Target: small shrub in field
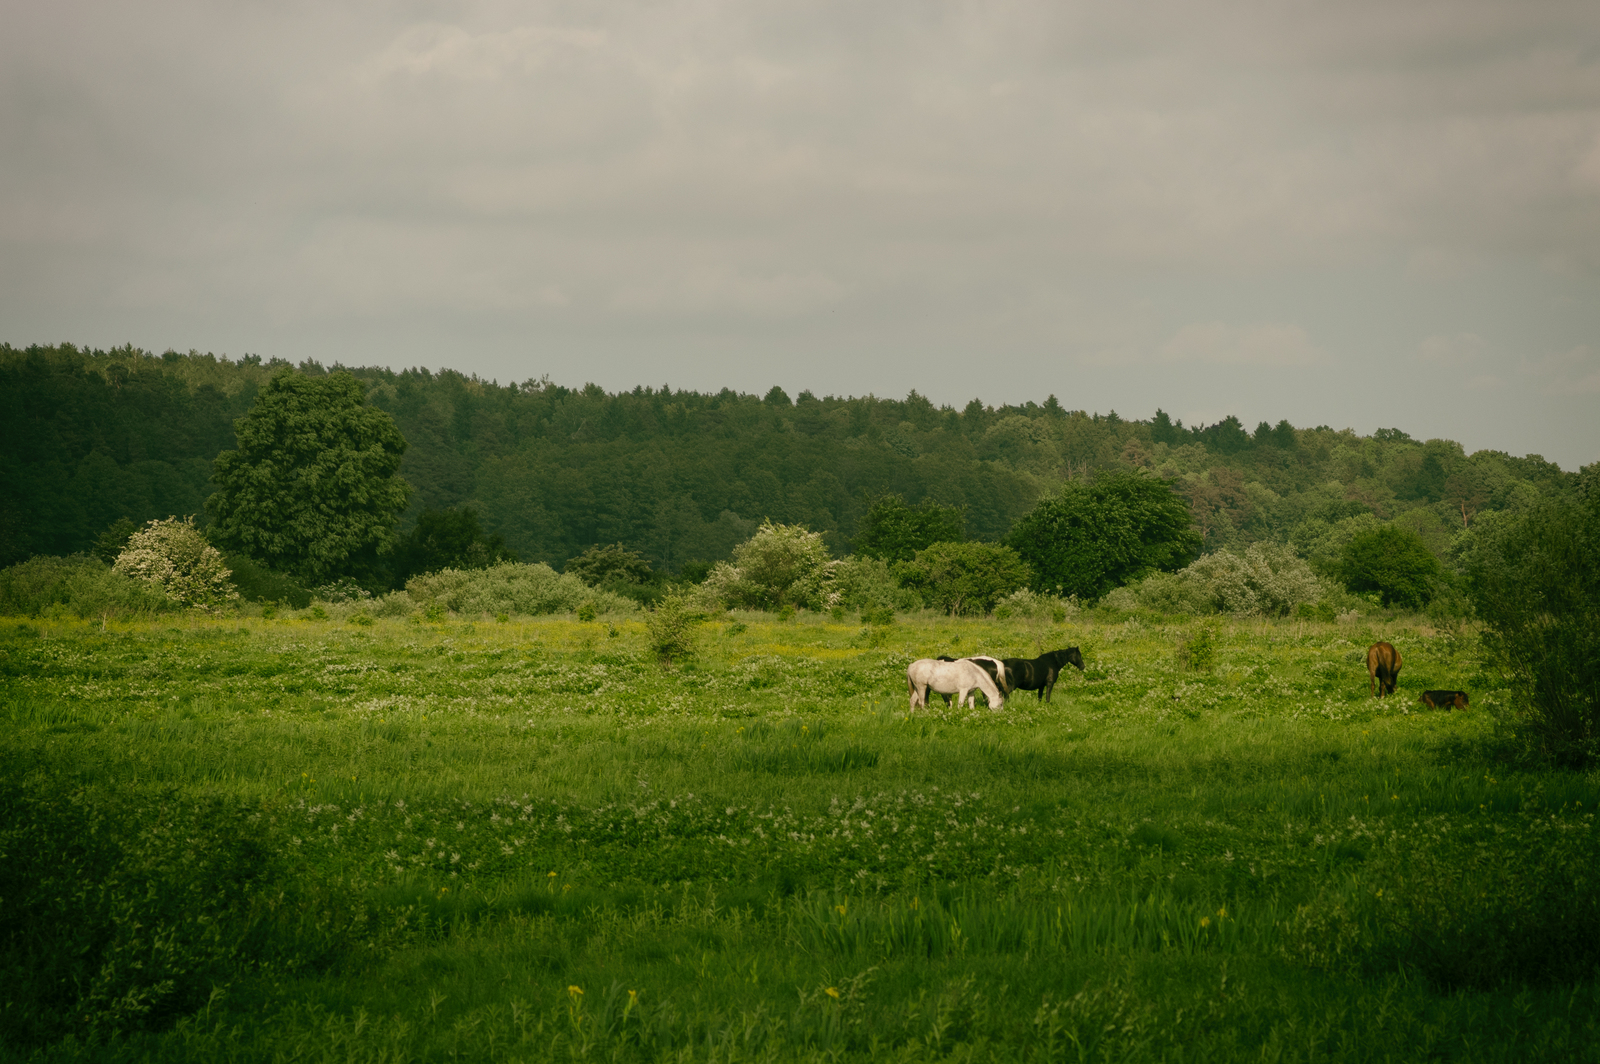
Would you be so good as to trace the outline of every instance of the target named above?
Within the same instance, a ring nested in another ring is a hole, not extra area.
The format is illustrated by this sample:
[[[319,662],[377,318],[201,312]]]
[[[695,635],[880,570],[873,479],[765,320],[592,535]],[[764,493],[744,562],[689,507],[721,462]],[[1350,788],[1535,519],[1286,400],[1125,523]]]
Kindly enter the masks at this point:
[[[193,517],[180,520],[174,517],[164,520],[153,520],[132,534],[114,566],[115,571],[146,582],[178,605],[206,609],[218,607],[239,597],[229,578],[231,573],[220,554],[193,525]]]
[[[576,612],[587,604],[597,612],[630,611],[636,607],[627,599],[590,588],[574,575],[557,573],[547,565],[504,562],[487,568],[464,570],[449,569],[412,578],[406,585],[406,593],[424,607],[435,605],[461,615],[506,614],[535,615]]]
[[[887,626],[893,624],[895,616],[893,609],[886,606],[878,606],[863,610],[861,617],[864,624],[878,626]]]
[[[649,648],[662,664],[669,664],[691,657],[694,652],[694,628],[702,621],[702,616],[683,595],[667,595],[645,617]]]
[[[1257,542],[1240,554],[1224,550],[1202,557],[1177,573],[1155,573],[1127,589],[1142,607],[1166,613],[1204,614],[1218,612],[1249,616],[1284,617],[1301,605],[1315,602],[1324,597],[1327,590],[1310,565],[1285,546]]]
[[[817,609],[832,605],[830,582],[837,563],[831,560],[821,534],[799,525],[783,525],[765,521],[754,536],[734,549],[732,563],[717,562],[700,587],[699,601],[707,605],[717,604],[732,608],[775,609],[787,604]]]
[[[364,602],[372,597],[371,593],[354,579],[346,577],[316,587],[313,591],[315,597],[326,603],[339,604],[350,602]]]
[[[597,611],[593,600],[587,600],[580,604],[576,612],[578,620],[586,622],[590,622],[596,619],[597,615]]]
[[[1215,667],[1219,640],[1219,634],[1215,624],[1201,623],[1193,626],[1179,640],[1176,657],[1181,668],[1197,672],[1209,672]]]
[[[417,608],[416,604],[405,592],[391,592],[372,601],[370,608],[374,617],[400,617],[409,616],[415,613]]]
[[[880,558],[855,555],[836,562],[829,585],[829,598],[837,606],[847,611],[861,611],[880,608],[903,611],[918,609],[921,604],[920,597],[914,590],[902,587],[891,568],[890,563]]]
[[[1060,621],[1065,619],[1067,609],[1061,600],[1048,596],[1042,595],[1024,587],[1017,590],[999,600],[994,607],[994,615],[1001,620],[1016,617],[1034,619],[1048,617]]]
[[[149,615],[179,608],[175,602],[146,582],[116,571],[93,557],[76,556],[67,558],[40,556],[0,571],[0,614],[32,617],[61,612],[85,618]]]

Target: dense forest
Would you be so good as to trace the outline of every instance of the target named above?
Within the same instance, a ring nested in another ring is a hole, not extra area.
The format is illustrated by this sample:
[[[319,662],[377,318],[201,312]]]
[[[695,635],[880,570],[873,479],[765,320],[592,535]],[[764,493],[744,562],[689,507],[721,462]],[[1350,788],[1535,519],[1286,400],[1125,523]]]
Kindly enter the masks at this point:
[[[1262,423],[1252,431],[1232,416],[1214,425],[1187,427],[1158,410],[1149,421],[1069,409],[1052,396],[1041,405],[940,407],[912,391],[904,399],[720,392],[715,394],[647,387],[611,394],[592,384],[574,389],[544,379],[504,385],[447,370],[328,367],[305,361],[296,371],[316,376],[344,368],[364,383],[369,401],[394,417],[408,444],[401,473],[414,489],[401,533],[426,509],[471,507],[514,556],[557,566],[597,543],[624,543],[667,571],[724,558],[766,518],[822,531],[835,554],[848,553],[861,514],[885,493],[965,508],[967,537],[996,541],[1050,489],[1095,471],[1139,468],[1172,479],[1188,503],[1207,551],[1265,540],[1290,543],[1313,559],[1350,521],[1390,522],[1412,529],[1444,560],[1456,535],[1484,512],[1518,508],[1542,495],[1570,491],[1578,477],[1539,457],[1465,450],[1449,440],[1416,441],[1397,428],[1362,437],[1352,431]],[[237,362],[209,354],[0,345],[0,567],[35,555],[86,552],[113,522],[192,514],[203,524],[213,458],[235,444],[233,426],[268,379],[289,363],[247,356]]]

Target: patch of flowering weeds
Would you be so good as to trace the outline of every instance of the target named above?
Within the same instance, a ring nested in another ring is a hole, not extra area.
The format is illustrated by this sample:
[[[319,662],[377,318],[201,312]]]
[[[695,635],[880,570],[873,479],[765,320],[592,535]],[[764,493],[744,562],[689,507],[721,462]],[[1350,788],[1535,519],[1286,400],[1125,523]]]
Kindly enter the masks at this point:
[[[1058,855],[1064,834],[1059,823],[1044,821],[1009,807],[994,807],[980,794],[933,790],[867,793],[834,799],[825,813],[805,813],[783,806],[725,802],[693,793],[658,800],[586,806],[528,798],[354,807],[300,801],[287,811],[296,845],[333,863],[352,865],[374,878],[421,876],[474,879],[524,876],[556,867],[589,877],[663,883],[688,879],[751,880],[781,876],[826,883],[850,882],[874,889],[905,882],[987,875],[1006,867],[1038,867]]]

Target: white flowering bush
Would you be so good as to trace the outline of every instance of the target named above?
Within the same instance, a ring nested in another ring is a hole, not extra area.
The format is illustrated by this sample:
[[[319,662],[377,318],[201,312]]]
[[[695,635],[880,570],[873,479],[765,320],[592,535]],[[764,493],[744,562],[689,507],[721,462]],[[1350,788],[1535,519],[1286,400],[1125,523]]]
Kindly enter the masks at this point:
[[[1165,613],[1175,613],[1202,614],[1212,612],[1215,607],[1203,581],[1186,576],[1182,573],[1154,573],[1137,585],[1135,596],[1139,605],[1147,609]]]
[[[145,582],[179,605],[203,609],[213,609],[240,597],[230,581],[231,571],[220,554],[194,526],[192,517],[152,520],[132,535],[114,564],[115,571]]]
[[[1128,611],[1140,608],[1166,613],[1208,614],[1221,612],[1244,616],[1282,617],[1290,614],[1299,604],[1319,602],[1336,593],[1289,547],[1259,542],[1248,547],[1242,554],[1224,550],[1204,556],[1177,573],[1156,573],[1133,585],[1116,589],[1102,599],[1101,606]]]
[[[483,613],[535,615],[578,611],[586,605],[598,612],[632,612],[637,608],[631,600],[589,587],[573,574],[557,574],[549,565],[503,562],[487,568],[462,570],[446,569],[412,578],[406,585],[406,593],[421,606],[437,605],[458,614],[475,615]]]
[[[839,563],[831,559],[821,533],[812,532],[800,525],[782,525],[766,521],[751,538],[734,549],[732,562],[717,563],[708,575],[698,595],[701,604],[740,608],[773,609],[792,604],[820,610],[837,604],[837,594],[831,586],[834,572]]]
[[[1181,578],[1217,611],[1244,615],[1287,616],[1301,602],[1316,602],[1324,593],[1323,583],[1307,562],[1285,546],[1258,542],[1247,548],[1243,556],[1223,551],[1201,558],[1182,571]]]

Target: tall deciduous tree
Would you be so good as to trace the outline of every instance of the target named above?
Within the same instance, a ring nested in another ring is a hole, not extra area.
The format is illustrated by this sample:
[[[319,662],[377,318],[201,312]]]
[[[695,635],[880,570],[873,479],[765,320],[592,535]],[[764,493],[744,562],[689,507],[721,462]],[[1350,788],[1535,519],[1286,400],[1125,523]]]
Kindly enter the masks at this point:
[[[965,507],[939,505],[929,500],[916,507],[908,506],[900,495],[892,493],[876,499],[859,521],[854,542],[856,553],[890,562],[908,561],[919,551],[938,543],[957,542],[965,539]]]
[[[1007,541],[1033,569],[1035,589],[1096,599],[1116,587],[1154,571],[1173,571],[1190,562],[1202,545],[1186,504],[1167,481],[1137,472],[1103,473],[1090,483],[1074,482],[1042,500],[1015,525]]]
[[[220,488],[207,502],[213,542],[315,583],[357,573],[375,566],[377,551],[407,503],[411,488],[397,473],[407,444],[389,414],[365,404],[362,384],[345,372],[313,378],[284,370],[269,380],[247,414],[234,423],[239,448],[218,454],[211,477]]]

